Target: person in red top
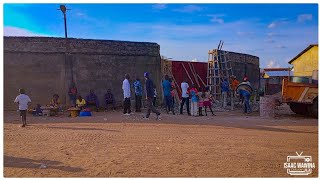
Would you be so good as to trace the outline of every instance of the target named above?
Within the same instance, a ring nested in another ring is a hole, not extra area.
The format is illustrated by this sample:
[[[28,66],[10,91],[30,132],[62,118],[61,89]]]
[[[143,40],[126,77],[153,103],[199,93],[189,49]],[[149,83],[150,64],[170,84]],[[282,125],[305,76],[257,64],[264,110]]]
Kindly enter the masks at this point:
[[[69,87],[69,91],[68,93],[70,98],[71,104],[73,107],[76,105],[77,93],[77,89],[74,82],[72,82],[71,85],[70,89]]]
[[[231,89],[230,93],[232,94],[230,94],[231,100],[231,110],[234,110],[234,105],[235,95],[236,89],[239,84],[239,82],[236,78],[236,76],[232,75],[230,78],[231,85]]]
[[[174,101],[175,95],[175,86],[173,80],[172,82],[172,78],[170,78],[169,81],[171,84],[172,90],[171,91],[172,101],[172,105],[173,109],[174,107],[175,99]]]

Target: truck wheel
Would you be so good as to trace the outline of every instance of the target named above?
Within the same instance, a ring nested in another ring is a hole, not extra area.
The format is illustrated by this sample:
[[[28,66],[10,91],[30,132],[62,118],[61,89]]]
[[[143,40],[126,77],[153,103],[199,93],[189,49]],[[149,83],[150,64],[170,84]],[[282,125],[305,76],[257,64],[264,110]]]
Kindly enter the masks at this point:
[[[307,106],[306,104],[298,103],[290,103],[290,108],[294,113],[303,115],[307,115],[308,113]]]
[[[312,116],[317,118],[318,116],[318,98],[315,98],[312,105],[311,106],[311,114]]]

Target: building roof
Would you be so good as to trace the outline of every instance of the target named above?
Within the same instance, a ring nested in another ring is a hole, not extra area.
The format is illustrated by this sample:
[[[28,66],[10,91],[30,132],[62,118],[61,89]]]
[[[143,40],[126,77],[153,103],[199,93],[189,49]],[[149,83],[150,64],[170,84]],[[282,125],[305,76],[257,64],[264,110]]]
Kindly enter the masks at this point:
[[[292,62],[302,55],[303,54],[310,49],[315,46],[318,46],[318,44],[312,44],[310,45],[296,56],[294,58],[287,63],[292,64]]]
[[[265,68],[261,70],[265,71],[287,71],[291,69],[289,68]]]
[[[274,77],[283,76],[281,77],[285,76],[288,76],[289,74],[289,72],[287,71],[269,71],[265,72],[264,76],[265,78]],[[293,75],[293,71],[290,71],[290,76],[291,76]]]

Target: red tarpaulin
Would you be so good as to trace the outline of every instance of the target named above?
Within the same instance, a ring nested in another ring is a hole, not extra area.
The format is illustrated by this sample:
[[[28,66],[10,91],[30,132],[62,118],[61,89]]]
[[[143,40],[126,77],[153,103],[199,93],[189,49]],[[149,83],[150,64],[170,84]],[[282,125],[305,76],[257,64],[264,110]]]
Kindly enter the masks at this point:
[[[172,61],[172,73],[180,88],[182,82],[184,79],[188,79],[188,83],[190,87],[192,83],[187,74],[188,71],[190,77],[197,88],[198,86],[194,76],[190,68],[189,63],[193,65],[195,72],[195,73],[199,75],[202,80],[205,84],[206,86],[207,80],[207,63],[205,62],[195,62],[177,61]],[[205,87],[199,78],[198,79],[201,89]],[[179,97],[181,97],[181,94],[178,90]],[[183,65],[184,65],[187,71],[187,73],[183,67]]]

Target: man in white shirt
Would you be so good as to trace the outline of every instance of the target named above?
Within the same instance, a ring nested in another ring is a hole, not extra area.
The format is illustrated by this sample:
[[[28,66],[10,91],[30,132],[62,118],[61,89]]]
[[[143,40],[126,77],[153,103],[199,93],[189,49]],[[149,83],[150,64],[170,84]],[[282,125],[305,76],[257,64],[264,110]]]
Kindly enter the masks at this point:
[[[128,74],[125,74],[125,81],[124,79],[122,87],[123,91],[124,99],[124,104],[123,102],[124,109],[123,114],[126,115],[130,115],[131,111],[130,107],[131,105],[130,97],[131,97],[130,89],[130,85],[129,81],[130,77]]]
[[[19,89],[20,95],[17,96],[14,101],[16,103],[18,103],[19,107],[20,114],[22,123],[22,126],[20,127],[25,127],[27,125],[26,120],[26,116],[28,108],[28,103],[31,103],[31,99],[25,94],[25,90],[23,89]]]
[[[186,103],[187,111],[187,112],[190,117],[191,113],[190,115],[189,104],[189,94],[188,90],[189,86],[187,82],[187,80],[184,80],[181,84],[182,96],[182,100],[180,110],[180,114],[183,114],[183,109],[184,103]]]

